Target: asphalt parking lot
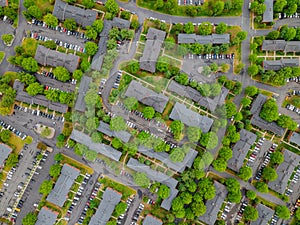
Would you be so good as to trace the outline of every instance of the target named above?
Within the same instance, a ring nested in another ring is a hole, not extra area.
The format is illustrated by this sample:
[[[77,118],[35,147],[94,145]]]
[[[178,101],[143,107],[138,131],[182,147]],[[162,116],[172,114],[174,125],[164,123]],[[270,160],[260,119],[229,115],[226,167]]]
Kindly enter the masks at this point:
[[[259,170],[260,166],[263,162],[265,153],[269,150],[272,145],[272,142],[267,140],[265,140],[260,148],[259,152],[258,150],[258,155],[257,155],[255,160],[252,166],[252,173],[255,178],[255,176],[256,175],[258,168]]]

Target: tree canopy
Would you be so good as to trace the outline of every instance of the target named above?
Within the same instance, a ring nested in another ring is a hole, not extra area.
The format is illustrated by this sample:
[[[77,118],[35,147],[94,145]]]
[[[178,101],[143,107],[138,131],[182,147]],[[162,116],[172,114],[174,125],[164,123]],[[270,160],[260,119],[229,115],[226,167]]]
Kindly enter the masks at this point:
[[[144,117],[148,119],[152,119],[154,117],[155,111],[153,107],[148,106],[143,109],[143,113]]]
[[[284,205],[278,205],[280,206],[276,206],[275,211],[279,218],[285,219],[286,220],[290,218],[290,212],[288,208]]]
[[[240,168],[238,176],[242,179],[246,181],[250,179],[252,176],[252,168],[247,166],[244,166]]]
[[[96,43],[92,42],[88,42],[85,44],[86,54],[87,54],[91,56],[95,55],[98,49],[98,47]]]
[[[115,116],[117,117],[113,117],[110,122],[110,129],[113,130],[118,131],[125,130],[126,128],[126,124],[124,120],[121,116]]]
[[[69,71],[66,68],[59,66],[57,67],[53,70],[53,72],[54,76],[59,80],[63,82],[65,82],[70,79],[70,75]]]
[[[277,173],[275,169],[269,166],[268,166],[264,168],[262,174],[263,179],[270,181],[273,181],[277,179]]]
[[[194,142],[198,142],[201,136],[202,131],[197,127],[188,127],[187,130],[187,136],[189,140],[189,141]]]
[[[257,220],[259,215],[258,216],[258,212],[257,209],[252,206],[248,205],[249,206],[245,206],[247,207],[245,208],[243,216],[244,216],[245,220],[249,221],[253,221]]]
[[[135,174],[134,177],[134,182],[138,185],[144,188],[147,188],[149,186],[150,180],[145,173],[139,173],[139,172]]]
[[[124,105],[126,109],[131,110],[136,110],[138,106],[138,102],[136,98],[134,97],[127,97],[124,101]]]
[[[278,106],[275,100],[273,99],[268,99],[263,106],[262,109],[260,113],[260,117],[269,122],[276,121],[278,118],[279,117],[278,112]]]

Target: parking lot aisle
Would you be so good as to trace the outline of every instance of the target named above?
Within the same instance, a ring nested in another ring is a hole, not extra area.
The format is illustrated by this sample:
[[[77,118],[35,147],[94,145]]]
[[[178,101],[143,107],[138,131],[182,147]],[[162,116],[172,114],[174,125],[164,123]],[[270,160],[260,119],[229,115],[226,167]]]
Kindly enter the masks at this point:
[[[8,187],[3,187],[2,190],[4,191],[4,195],[0,200],[0,211],[2,215],[4,214],[8,214],[7,207],[12,207],[16,198],[14,195],[14,193],[17,189],[18,184],[21,182],[25,183],[27,176],[25,176],[24,172],[26,171],[27,167],[32,167],[32,163],[34,156],[35,148],[37,144],[38,143],[34,141],[29,145],[27,150],[23,149],[22,151],[23,155],[23,157],[19,162],[19,167],[16,168],[16,171],[13,176],[11,180],[6,180],[6,183],[10,184],[9,185]]]
[[[263,162],[264,154],[269,150],[272,145],[272,142],[267,140],[266,139],[263,143],[253,164],[252,171],[253,176],[255,177],[256,174],[258,169],[260,168],[260,166]]]
[[[127,213],[126,219],[124,225],[129,225],[131,224],[134,213],[137,209],[142,200],[143,199],[141,199],[136,195],[133,201],[133,203],[129,209]]]
[[[97,181],[99,175],[98,173],[94,173],[87,184],[81,197],[77,204],[74,208],[70,217],[68,224],[76,224],[81,215],[82,212],[85,206],[87,201],[90,196],[95,184]]]
[[[35,203],[39,203],[40,200],[42,196],[39,192],[39,188],[42,182],[47,179],[50,179],[49,172],[49,170],[50,166],[54,164],[54,158],[55,152],[49,153],[47,151],[48,155],[48,156],[45,162],[41,161],[40,166],[43,168],[35,170],[40,174],[35,174],[32,178],[36,181],[34,182],[30,182],[25,191],[22,200],[25,200],[22,208],[18,215],[16,222],[17,225],[22,225],[22,219],[30,212],[34,211],[35,209],[36,208],[32,205]],[[31,165],[32,168],[32,164],[30,160],[29,164]],[[25,168],[24,172],[27,169]]]

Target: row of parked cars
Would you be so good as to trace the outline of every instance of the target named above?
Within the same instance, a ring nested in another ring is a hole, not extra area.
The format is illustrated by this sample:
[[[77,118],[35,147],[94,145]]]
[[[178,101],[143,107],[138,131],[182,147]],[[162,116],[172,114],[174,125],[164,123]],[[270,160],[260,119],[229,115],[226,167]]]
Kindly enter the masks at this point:
[[[298,14],[297,12],[291,15],[287,15],[286,13],[278,13],[278,17],[279,19],[292,18],[300,18],[300,14]]]
[[[268,151],[265,155],[264,160],[261,167],[260,168],[257,172],[256,175],[255,179],[258,180],[261,178],[263,171],[264,168],[268,165],[270,161],[271,155],[275,150],[278,145],[274,143],[273,143],[271,147],[270,147]]]
[[[221,215],[222,220],[226,220],[228,214],[232,208],[232,204],[233,205],[229,200],[226,204],[224,209]]]
[[[87,211],[90,207],[90,204],[93,199],[98,195],[99,189],[100,189],[102,184],[99,182],[97,182],[94,187],[92,192],[80,216],[80,218],[79,218],[77,223],[80,224],[82,224],[86,216]]]
[[[14,21],[9,18],[5,15],[6,16],[1,17],[3,21],[3,22],[8,23],[12,25],[14,22]]]
[[[54,74],[53,72],[45,71],[41,71],[39,74],[39,72],[35,74],[40,75],[41,75],[45,77],[48,77],[52,79],[56,79],[57,81],[57,79]],[[65,81],[72,84],[76,84],[77,82],[77,80],[75,79],[72,79]]]
[[[98,94],[101,95],[102,93],[102,91],[106,82],[106,79],[104,78],[102,78],[100,84]]]
[[[274,214],[271,220],[270,225],[276,225],[279,219],[278,215],[276,214]]]
[[[247,201],[243,201],[239,210],[236,217],[236,221],[237,223],[241,220],[245,209],[248,205],[248,202]]]
[[[127,206],[126,209],[126,210],[124,214],[122,214],[118,217],[117,221],[117,225],[118,223],[119,225],[124,223],[125,219],[125,213],[128,213],[127,212],[129,208],[132,204],[133,200],[132,198],[128,198],[126,201]]]
[[[3,122],[5,121],[0,120],[0,126],[3,127],[3,128],[8,130],[12,132],[16,135],[20,137],[22,140],[26,140],[24,139],[28,136],[27,135],[22,133],[22,132],[19,131],[11,125],[7,123]]]
[[[253,151],[252,151],[247,163],[247,166],[252,166],[254,162],[255,161],[258,154],[265,140],[265,138],[260,138],[257,143]]]
[[[142,211],[144,210],[144,206],[141,202],[134,214],[132,218],[132,223],[130,224],[136,225],[136,223],[138,220]]]
[[[184,59],[234,59],[234,53],[230,54],[219,54],[213,53],[215,54],[201,54],[197,55],[193,54],[189,54],[186,56],[184,56]]]
[[[299,83],[300,81],[300,76],[296,77],[286,78],[286,82],[295,82]]]
[[[68,36],[71,35],[82,38],[82,39],[91,40],[91,39],[86,36],[85,33],[81,32],[68,30],[65,28],[61,26],[49,26],[44,22],[40,20],[34,19],[33,18],[31,23],[34,25],[41,26],[45,28],[49,28],[49,29],[57,31],[62,33],[66,33]]]
[[[119,70],[115,81],[113,87],[113,88],[117,89],[119,86],[122,75],[122,71]]]
[[[298,108],[291,104],[287,104],[286,106],[286,110],[287,109],[291,111],[296,112],[299,116],[300,114],[300,108]]]

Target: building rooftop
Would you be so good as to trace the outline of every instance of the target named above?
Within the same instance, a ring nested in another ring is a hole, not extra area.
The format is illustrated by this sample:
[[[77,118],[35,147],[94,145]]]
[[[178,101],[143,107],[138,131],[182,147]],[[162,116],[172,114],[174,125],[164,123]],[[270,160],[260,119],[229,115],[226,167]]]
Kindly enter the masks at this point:
[[[167,210],[170,210],[173,199],[177,196],[178,192],[176,188],[178,181],[173,178],[168,176],[164,173],[153,170],[148,166],[139,162],[139,161],[133,158],[130,158],[127,164],[128,167],[133,170],[137,172],[145,173],[147,175],[150,180],[159,182],[163,184],[164,184],[170,188],[170,196],[162,201],[161,206],[163,208]]]
[[[8,6],[8,0],[0,0],[0,6],[3,7]]]
[[[110,218],[114,210],[116,205],[120,202],[122,195],[121,193],[117,192],[111,188],[109,187],[104,191],[101,202],[96,212],[92,217],[89,223],[89,225],[106,225]]]
[[[128,97],[134,97],[140,102],[144,104],[152,107],[158,112],[162,113],[167,104],[169,100],[170,99],[162,94],[158,94],[155,92],[145,87],[140,83],[134,80],[132,80],[127,89],[125,95]]]
[[[227,190],[225,186],[215,181],[214,184],[216,192],[216,194],[215,198],[206,202],[206,213],[203,215],[199,217],[199,219],[209,225],[214,225],[217,219],[217,215],[222,205],[222,204],[227,196]]]
[[[129,29],[130,27],[130,21],[128,20],[123,19],[118,17],[114,17],[112,21],[112,26],[115,27],[119,28],[120,29]]]
[[[208,44],[221,44],[230,43],[230,34],[221,34],[203,35],[189,34],[181,33],[179,34],[178,35],[178,43],[181,44],[189,44],[193,43]]]
[[[91,77],[83,76],[81,79],[79,88],[78,93],[76,100],[75,106],[75,110],[82,112],[85,112],[86,106],[84,99],[84,98],[86,94],[89,89],[89,86],[92,81],[92,79]]]
[[[213,98],[205,97],[201,95],[199,91],[188,86],[185,86],[180,84],[173,80],[171,80],[170,84],[169,82],[168,90],[175,93],[180,96],[183,96],[192,100],[202,106],[213,112],[216,108],[218,105],[222,105],[225,103],[225,99],[227,95],[229,92],[225,87],[222,87],[220,95]]]
[[[149,72],[154,73],[156,69],[156,63],[159,56],[160,52],[166,33],[166,32],[157,29],[151,28],[149,28],[146,38],[147,38],[145,45],[145,46],[142,57],[140,59],[140,68],[144,70]]]
[[[293,52],[300,52],[300,41],[294,41],[276,40],[264,40],[261,49],[267,51],[276,51]]]
[[[78,143],[82,144],[86,146],[90,149],[96,151],[97,153],[105,155],[107,157],[116,161],[119,161],[120,158],[122,154],[123,153],[118,151],[112,147],[111,146],[100,143],[93,143],[90,137],[84,133],[74,129],[73,130],[70,137],[72,139]]]
[[[299,65],[299,60],[297,59],[282,59],[280,60],[264,60],[263,62],[263,66],[265,70],[279,70],[285,67],[298,67]]]
[[[59,213],[57,212],[55,212],[50,209],[46,207],[42,207],[38,214],[37,220],[35,224],[36,225],[54,225],[58,216]]]
[[[57,67],[60,66],[65,67],[68,71],[72,73],[76,70],[79,63],[80,57],[76,55],[63,53],[58,51],[49,49],[41,45],[38,45],[35,55],[35,60],[40,64],[44,66],[48,65],[53,67]]]
[[[53,15],[57,17],[60,21],[64,21],[66,19],[74,19],[76,23],[81,25],[84,27],[93,25],[91,24],[96,20],[98,15],[97,11],[89,9],[85,9],[71,5],[68,4],[60,0],[56,0],[54,6]]]
[[[232,158],[228,160],[227,166],[231,169],[237,172],[238,172],[243,165],[244,160],[251,146],[255,143],[257,136],[258,135],[254,134],[251,132],[244,129],[243,128],[240,132],[240,139],[234,146],[232,150],[233,154]]]
[[[279,126],[274,122],[269,122],[263,119],[259,116],[259,114],[263,105],[267,100],[268,99],[267,96],[266,96],[262,94],[258,94],[258,95],[254,102],[253,103],[251,108],[250,111],[253,115],[251,121],[251,123],[255,126],[259,127],[260,129],[269,131],[279,136],[281,136],[284,134],[285,130],[285,129]]]
[[[16,100],[22,102],[24,102],[30,104],[35,104],[44,106],[48,108],[57,112],[66,113],[68,109],[68,107],[67,105],[56,102],[53,102],[49,100],[43,95],[30,96],[27,92],[24,91],[24,84],[19,81],[20,80],[15,80],[14,83],[13,88],[17,91]]]
[[[56,182],[54,187],[48,196],[46,200],[51,203],[56,205],[60,207],[62,207],[67,199],[69,191],[75,180],[79,175],[80,174],[80,170],[74,167],[67,164],[64,164],[61,170],[61,174]]]
[[[267,22],[265,23],[273,22],[273,0],[265,0],[264,3],[266,5],[266,9],[264,13],[263,14],[263,18],[262,22]]]
[[[131,136],[131,134],[129,132],[125,131],[118,131],[120,132],[113,131],[110,129],[110,125],[101,121],[100,122],[99,127],[96,129],[100,132],[110,137],[115,137],[119,138],[122,142],[126,143],[130,140]]]
[[[284,150],[284,162],[279,165],[276,170],[278,177],[275,181],[270,181],[268,184],[269,188],[279,193],[284,194],[286,188],[288,184],[288,181],[294,170],[299,164],[300,160],[300,156],[299,155],[287,150]]]
[[[257,211],[258,209],[259,218],[255,221],[253,221],[249,224],[254,225],[261,225],[268,224],[268,223],[272,217],[274,213],[274,210],[264,205],[259,203],[256,207]]]
[[[143,225],[162,225],[163,223],[161,220],[151,215],[147,215],[144,220],[143,223]]]
[[[194,111],[193,111],[189,109],[183,104],[176,102],[169,117],[173,120],[178,120],[184,123],[184,124],[188,126],[192,126],[199,127],[202,131],[203,133],[207,133],[210,129],[213,123],[213,119],[210,118],[206,116],[203,116]]]
[[[138,152],[143,154],[151,158],[156,159],[164,163],[168,167],[178,172],[183,172],[187,166],[188,167],[191,168],[192,164],[198,153],[198,152],[193,149],[190,149],[188,153],[185,156],[184,160],[181,162],[173,162],[170,158],[168,153],[164,152],[156,152],[152,149],[147,148],[141,145],[138,148]]]
[[[12,151],[11,147],[10,147],[7,145],[3,143],[0,143],[0,167],[1,169],[2,165],[4,165],[5,160],[7,159],[9,155]]]
[[[295,144],[299,146],[300,146],[300,134],[295,132],[294,131],[290,138],[290,142]]]

